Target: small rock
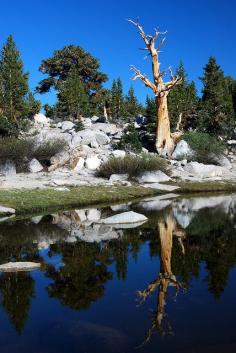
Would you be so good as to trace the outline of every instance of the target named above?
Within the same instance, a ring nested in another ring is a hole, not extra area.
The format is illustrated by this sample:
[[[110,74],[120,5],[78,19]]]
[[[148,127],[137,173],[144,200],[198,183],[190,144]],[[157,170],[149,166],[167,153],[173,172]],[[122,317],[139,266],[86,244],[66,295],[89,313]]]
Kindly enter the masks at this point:
[[[31,173],[36,173],[42,171],[44,169],[40,162],[36,159],[33,159],[29,162],[28,167],[28,168]]]
[[[129,177],[129,175],[127,174],[112,174],[109,179],[110,182],[120,182],[127,181],[127,180]]]
[[[9,215],[15,214],[15,209],[3,206],[0,205],[0,214],[4,214]]]
[[[64,192],[66,192],[70,191],[68,188],[64,187],[58,187],[53,190]]]
[[[114,150],[112,153],[113,156],[117,158],[124,158],[126,154],[126,152],[122,150]]]
[[[91,120],[93,123],[97,123],[95,122],[99,121],[100,118],[98,116],[94,115],[95,116],[92,116]]]
[[[161,171],[154,171],[152,172],[145,172],[139,177],[137,179],[140,184],[145,183],[156,183],[168,181],[170,180],[170,177],[166,175],[166,174]]]

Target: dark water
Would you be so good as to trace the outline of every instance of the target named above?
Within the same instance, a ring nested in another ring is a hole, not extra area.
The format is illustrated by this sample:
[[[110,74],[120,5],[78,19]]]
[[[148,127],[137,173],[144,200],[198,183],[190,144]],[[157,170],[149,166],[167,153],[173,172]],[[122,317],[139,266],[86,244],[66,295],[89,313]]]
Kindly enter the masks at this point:
[[[205,197],[165,200],[155,199],[133,205],[94,210],[62,212],[58,214],[17,221],[13,219],[0,223],[0,264],[10,261],[34,261],[42,263],[41,271],[0,274],[0,353],[66,353],[146,352],[187,353],[236,352],[235,324],[236,320],[236,195],[227,196]],[[148,221],[140,226],[132,228],[112,228],[95,224],[98,218],[121,212],[128,209],[148,216]]]

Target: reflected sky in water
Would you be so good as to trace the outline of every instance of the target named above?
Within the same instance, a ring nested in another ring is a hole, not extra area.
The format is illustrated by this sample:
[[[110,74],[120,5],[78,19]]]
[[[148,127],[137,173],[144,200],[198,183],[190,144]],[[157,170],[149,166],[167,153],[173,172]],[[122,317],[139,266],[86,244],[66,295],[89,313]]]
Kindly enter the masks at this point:
[[[167,197],[162,196],[127,205],[118,205],[100,209],[74,210],[20,220],[10,219],[0,223],[0,264],[10,261],[32,261],[41,262],[41,271],[0,274],[0,337],[1,353],[13,353],[21,351],[25,353],[56,353],[73,352],[90,353],[143,352],[147,353],[162,352],[200,353],[236,352],[235,324],[236,283],[236,195],[204,196],[181,198],[171,195]],[[128,210],[132,210],[147,216],[148,221],[141,225],[132,225],[131,227],[103,225],[98,223],[100,219]]]

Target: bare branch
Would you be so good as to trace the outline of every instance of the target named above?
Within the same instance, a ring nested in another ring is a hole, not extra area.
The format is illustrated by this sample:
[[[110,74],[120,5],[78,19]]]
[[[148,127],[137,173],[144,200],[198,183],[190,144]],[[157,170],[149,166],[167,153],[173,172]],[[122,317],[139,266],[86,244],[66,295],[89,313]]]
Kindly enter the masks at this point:
[[[156,88],[156,87],[154,83],[153,83],[143,74],[134,66],[132,64],[131,69],[133,71],[134,75],[132,79],[133,80],[140,79],[145,85],[146,86],[152,89],[154,92],[155,94]]]

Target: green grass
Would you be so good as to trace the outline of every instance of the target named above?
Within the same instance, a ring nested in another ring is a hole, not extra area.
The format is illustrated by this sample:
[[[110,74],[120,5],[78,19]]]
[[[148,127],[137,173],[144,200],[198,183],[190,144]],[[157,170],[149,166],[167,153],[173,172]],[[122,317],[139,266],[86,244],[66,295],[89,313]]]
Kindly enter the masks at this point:
[[[106,187],[94,187],[82,186],[78,187],[70,188],[70,191],[59,191],[51,189],[31,190],[13,190],[9,191],[5,190],[0,190],[0,205],[14,208],[17,215],[33,214],[59,210],[62,209],[67,209],[83,207],[91,205],[98,205],[107,204],[139,198],[150,197],[162,192],[156,190],[132,186],[133,187],[119,186],[110,188]]]
[[[181,181],[183,182],[171,183],[167,183],[170,184],[177,185],[181,187],[176,191],[179,193],[183,193],[188,194],[186,193],[215,192],[236,192],[236,182],[226,181],[214,181],[194,182],[187,182]]]

